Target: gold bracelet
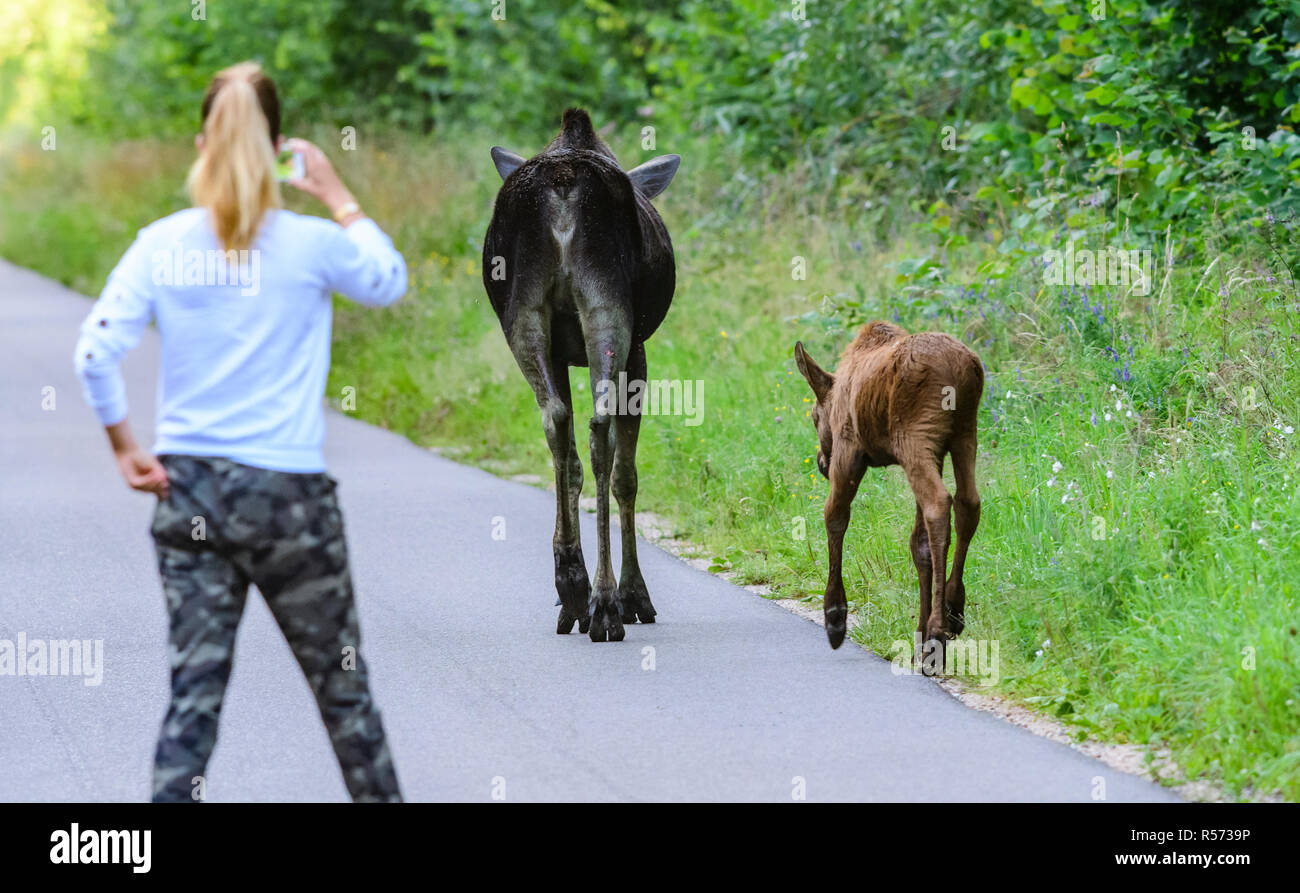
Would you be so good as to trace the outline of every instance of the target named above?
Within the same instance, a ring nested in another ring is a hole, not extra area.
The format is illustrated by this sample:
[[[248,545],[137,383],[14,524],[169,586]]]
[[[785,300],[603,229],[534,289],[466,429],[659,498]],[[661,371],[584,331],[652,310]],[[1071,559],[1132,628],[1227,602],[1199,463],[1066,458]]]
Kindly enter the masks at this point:
[[[360,208],[356,201],[348,201],[333,211],[333,217],[336,221],[341,223],[344,218],[352,214],[360,212]]]

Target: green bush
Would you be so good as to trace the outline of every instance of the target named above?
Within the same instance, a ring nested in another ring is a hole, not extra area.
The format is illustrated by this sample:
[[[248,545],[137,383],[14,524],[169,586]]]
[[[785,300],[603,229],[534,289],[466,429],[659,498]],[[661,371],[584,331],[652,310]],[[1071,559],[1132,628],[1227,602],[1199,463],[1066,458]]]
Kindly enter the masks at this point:
[[[1068,226],[1068,205],[1108,208],[1114,227],[1148,241],[1184,215],[1235,222],[1270,208],[1280,215],[1297,211],[1300,157],[1300,1],[1256,0],[1224,8],[1188,0],[1067,2],[1062,0],[955,2],[820,0],[800,6],[749,0],[640,3],[631,11],[606,0],[584,0],[563,10],[539,0],[512,0],[499,8],[479,0],[225,0],[207,5],[203,21],[189,4],[142,4],[111,0],[108,31],[97,39],[78,92],[60,86],[60,102],[74,123],[127,137],[194,129],[198,96],[215,70],[245,58],[257,59],[276,77],[295,120],[334,124],[388,123],[419,131],[474,128],[533,144],[553,130],[562,107],[587,105],[601,122],[644,121],[677,136],[704,135],[759,169],[786,169],[796,162],[809,175],[809,196],[852,216],[891,200],[933,211],[937,225],[955,234],[985,231],[990,220],[1032,212],[1036,220]],[[19,101],[0,89],[0,112]]]
[[[1159,233],[1168,221],[1186,215],[1228,217],[1269,205],[1288,211],[1296,209],[1296,170],[1300,168],[1300,142],[1292,126],[1300,117],[1300,5],[1290,0],[1266,0],[1221,12],[1182,0],[1151,4],[1128,0],[1111,0],[1101,21],[1062,0],[1037,0],[1035,12],[982,34],[981,44],[1000,51],[996,65],[1011,86],[1012,119],[986,122],[971,129],[970,137],[990,143],[1005,158],[996,178],[1000,186],[1050,189],[1055,172],[1079,176],[1076,193],[1092,192],[1149,234]]]

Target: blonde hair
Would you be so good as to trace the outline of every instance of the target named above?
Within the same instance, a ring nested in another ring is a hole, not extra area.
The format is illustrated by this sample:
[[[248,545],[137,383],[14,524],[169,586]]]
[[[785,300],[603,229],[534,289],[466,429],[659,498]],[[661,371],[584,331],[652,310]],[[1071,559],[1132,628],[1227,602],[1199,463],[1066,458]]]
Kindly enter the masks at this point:
[[[279,108],[274,85],[255,62],[245,62],[219,72],[209,87],[202,106],[203,151],[190,170],[186,184],[194,205],[209,209],[218,239],[226,250],[248,249],[267,210],[282,206],[279,185],[275,176],[275,142],[279,136]]]

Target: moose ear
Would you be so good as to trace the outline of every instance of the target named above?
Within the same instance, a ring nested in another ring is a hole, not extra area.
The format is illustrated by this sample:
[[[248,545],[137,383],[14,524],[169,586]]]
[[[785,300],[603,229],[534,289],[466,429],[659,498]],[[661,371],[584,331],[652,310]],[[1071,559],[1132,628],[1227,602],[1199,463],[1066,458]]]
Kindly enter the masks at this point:
[[[637,188],[648,198],[653,198],[665,190],[673,178],[681,162],[681,156],[674,154],[654,158],[626,172],[633,185]]]
[[[491,155],[496,168],[503,181],[515,170],[523,164],[525,159],[500,147],[494,146],[491,150]]]
[[[834,376],[823,369],[808,355],[801,342],[797,342],[794,351],[797,367],[812,389],[818,402],[823,402],[831,390],[834,383]]]

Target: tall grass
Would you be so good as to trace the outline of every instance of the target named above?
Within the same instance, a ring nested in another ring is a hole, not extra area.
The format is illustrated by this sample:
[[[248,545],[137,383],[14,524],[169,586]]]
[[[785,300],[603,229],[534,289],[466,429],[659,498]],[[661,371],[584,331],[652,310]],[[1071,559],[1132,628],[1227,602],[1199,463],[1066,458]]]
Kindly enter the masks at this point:
[[[677,247],[679,287],[668,320],[647,346],[651,377],[703,380],[706,420],[697,428],[669,415],[642,424],[640,507],[666,516],[720,566],[787,596],[820,598],[826,557],[820,517],[827,487],[815,470],[809,391],[794,369],[790,349],[797,338],[829,366],[860,322],[879,317],[959,335],[980,353],[988,369],[977,470],[985,508],[967,567],[967,637],[1000,641],[1001,691],[1050,712],[1086,735],[1167,750],[1191,779],[1210,779],[1236,796],[1300,796],[1300,653],[1295,576],[1300,519],[1293,506],[1300,483],[1295,427],[1300,423],[1297,292],[1260,233],[1169,232],[1174,264],[1148,297],[1125,296],[1121,289],[1047,285],[1039,259],[1000,255],[1001,223],[961,239],[904,209],[808,193],[807,167],[779,177],[743,168],[702,139],[682,147],[683,169],[659,204]],[[405,252],[412,275],[409,297],[387,313],[338,304],[330,398],[355,387],[355,415],[499,473],[551,474],[533,399],[505,345],[478,278],[481,241],[498,181],[485,149],[497,140],[466,134],[435,142],[390,135],[353,153],[331,153],[348,183]],[[0,172],[0,254],[94,294],[138,226],[179,207],[188,150],[154,143],[84,147],[63,136],[57,153],[18,149]],[[860,490],[846,543],[846,584],[862,643],[885,654],[915,629],[916,581],[906,543],[915,508],[898,468],[870,472]],[[1123,226],[1076,209],[1068,226],[1087,239]],[[1208,257],[1178,255],[1193,236],[1216,247]],[[625,167],[649,156],[614,137]],[[588,400],[585,370],[574,370],[575,400]],[[1295,236],[1280,222],[1266,232],[1284,243]],[[1044,245],[1064,230],[1038,223]],[[807,279],[791,278],[796,256],[806,264]]]

